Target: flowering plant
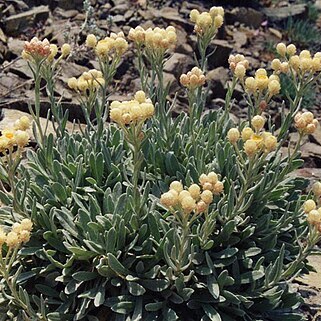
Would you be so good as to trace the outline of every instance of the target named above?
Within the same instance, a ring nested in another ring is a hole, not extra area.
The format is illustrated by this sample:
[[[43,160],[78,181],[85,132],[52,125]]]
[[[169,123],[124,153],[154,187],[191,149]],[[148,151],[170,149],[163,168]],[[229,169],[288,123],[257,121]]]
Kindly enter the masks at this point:
[[[308,272],[307,256],[314,252],[321,233],[320,182],[313,185],[314,200],[302,194],[308,184],[306,180],[289,174],[301,166],[300,147],[307,135],[315,130],[318,123],[311,112],[300,112],[300,103],[307,85],[316,81],[320,75],[321,61],[319,52],[313,57],[306,51],[295,57],[296,48],[292,45],[277,44],[280,60],[273,60],[271,76],[265,69],[256,70],[254,77],[245,77],[250,71],[250,64],[243,55],[232,55],[229,60],[233,80],[228,88],[224,108],[204,113],[207,95],[206,80],[208,50],[210,43],[223,23],[224,9],[215,6],[208,12],[191,11],[191,18],[197,34],[200,61],[195,61],[196,67],[180,76],[180,83],[185,86],[190,108],[174,119],[171,115],[174,105],[167,101],[168,90],[163,81],[163,66],[176,41],[176,32],[174,27],[147,29],[140,27],[130,30],[129,39],[134,42],[142,88],[129,100],[106,102],[118,63],[129,46],[122,32],[99,40],[93,35],[87,35],[86,44],[95,51],[101,70],[90,70],[68,81],[69,88],[76,91],[87,123],[87,128],[68,132],[65,127],[67,116],[53,97],[55,65],[71,51],[66,44],[59,59],[55,60],[57,49],[46,40],[34,39],[26,45],[23,55],[29,62],[35,78],[35,110],[31,108],[34,135],[38,144],[37,150],[27,150],[25,167],[20,161],[28,138],[29,119],[20,119],[13,130],[4,131],[0,139],[1,150],[4,154],[1,166],[0,216],[3,227],[0,231],[1,320],[116,320],[181,320],[250,321],[303,320],[297,309],[302,298],[291,290],[288,282],[298,274]],[[282,73],[288,73],[296,87],[296,98],[290,101],[280,129],[273,124],[268,112],[272,99],[281,92],[279,78]],[[45,79],[52,106],[52,120],[56,127],[55,135],[46,133],[41,126],[40,118],[39,81]],[[229,116],[233,91],[238,83],[242,86],[248,106],[248,118],[234,125]],[[284,153],[290,127],[298,129],[300,139]]]

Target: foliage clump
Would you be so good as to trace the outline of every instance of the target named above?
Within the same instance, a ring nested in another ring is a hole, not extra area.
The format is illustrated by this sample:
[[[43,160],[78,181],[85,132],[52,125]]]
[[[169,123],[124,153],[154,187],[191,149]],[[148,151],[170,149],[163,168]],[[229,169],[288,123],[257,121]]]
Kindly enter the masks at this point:
[[[129,38],[134,43],[142,89],[130,100],[107,102],[118,63],[129,46],[123,33],[113,34],[101,40],[89,34],[85,43],[96,55],[101,70],[90,70],[79,77],[68,79],[68,86],[76,92],[88,126],[69,132],[65,129],[68,115],[54,95],[56,68],[70,53],[70,45],[64,45],[57,59],[58,49],[45,40],[34,39],[26,44],[23,56],[28,62],[35,79],[35,105],[30,107],[34,135],[38,146],[36,150],[26,150],[26,162],[21,162],[28,139],[29,119],[20,119],[12,130],[3,133],[6,144],[1,145],[2,157],[0,195],[1,201],[0,216],[3,227],[0,231],[1,320],[132,320],[185,320],[245,321],[256,320],[303,320],[297,310],[301,301],[300,296],[290,290],[289,281],[298,274],[308,272],[307,258],[313,251],[321,233],[320,182],[313,186],[314,200],[301,194],[307,186],[307,181],[289,174],[301,166],[300,147],[305,136],[313,132],[318,124],[312,113],[299,111],[307,86],[318,79],[321,68],[321,55],[302,51],[298,56],[293,45],[277,44],[280,59],[272,61],[272,71],[261,68],[253,76],[246,76],[250,69],[248,60],[240,54],[229,58],[232,80],[229,84],[224,109],[205,111],[207,94],[206,81],[208,46],[223,22],[224,10],[214,6],[209,12],[191,11],[191,18],[197,34],[200,59],[192,70],[181,76],[180,81],[186,91],[190,108],[175,118],[171,117],[175,103],[167,100],[169,89],[163,78],[164,64],[177,39],[175,27],[148,29],[137,27],[129,32]],[[280,74],[288,75],[297,93],[282,114],[282,125],[277,129],[269,115],[269,104],[280,92]],[[248,105],[248,119],[233,123],[229,116],[234,88],[241,85]],[[53,124],[54,134],[49,134],[40,124],[40,82],[43,78],[52,107],[46,121]],[[285,148],[291,127],[297,128],[299,138],[293,147]]]

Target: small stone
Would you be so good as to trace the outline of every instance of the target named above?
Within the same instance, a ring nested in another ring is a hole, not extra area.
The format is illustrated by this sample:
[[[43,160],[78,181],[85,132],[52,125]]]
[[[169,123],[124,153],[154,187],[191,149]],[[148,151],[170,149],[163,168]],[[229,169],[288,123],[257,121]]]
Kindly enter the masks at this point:
[[[216,98],[224,98],[226,94],[226,87],[225,89],[226,84],[230,78],[228,69],[227,69],[223,67],[219,67],[209,71],[206,76],[207,81],[211,89],[212,89],[213,95]]]
[[[255,28],[259,28],[264,20],[264,16],[261,12],[256,10],[252,8],[241,7],[237,7],[229,11],[227,11],[225,17],[226,15],[226,23],[229,24],[233,24],[236,22],[242,23],[247,26],[249,26]]]
[[[279,39],[281,40],[283,36],[282,35],[282,34],[279,30],[272,28],[267,29],[269,30],[271,34],[275,36]]]
[[[44,6],[42,5],[29,10],[18,14],[12,15],[4,19],[4,24],[5,30],[7,35],[15,36],[20,34],[24,29],[37,23],[40,21],[45,20],[49,17],[49,10],[48,6]]]
[[[10,71],[15,74],[24,79],[29,79],[33,77],[32,73],[26,61],[22,59],[20,59],[16,61],[9,67],[9,71]]]
[[[8,40],[8,48],[10,52],[16,56],[20,56],[24,46],[25,41],[20,40],[15,38],[10,37]]]
[[[193,60],[191,57],[184,54],[178,53],[174,53],[166,62],[164,67],[164,71],[167,72],[172,73],[177,78],[184,72],[185,72],[190,69],[193,65]]]
[[[234,47],[227,42],[229,41],[216,39],[212,41],[211,45],[210,50],[215,50],[215,53],[209,57],[208,62],[209,68],[213,69],[219,66],[228,66],[228,59]]]
[[[79,77],[83,72],[88,71],[88,68],[85,67],[77,64],[73,62],[67,62],[64,65],[63,69],[62,67],[62,78],[66,80],[72,77]]]
[[[266,8],[265,7],[264,12],[268,17],[270,19],[273,21],[280,21],[290,18],[288,17],[297,18],[304,18],[307,12],[307,6],[304,4],[292,4],[284,7]]]

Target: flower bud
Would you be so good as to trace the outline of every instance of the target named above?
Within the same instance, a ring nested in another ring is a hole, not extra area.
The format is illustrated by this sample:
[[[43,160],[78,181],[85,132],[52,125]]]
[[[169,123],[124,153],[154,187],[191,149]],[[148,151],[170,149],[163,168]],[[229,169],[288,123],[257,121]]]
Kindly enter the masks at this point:
[[[89,34],[88,36],[87,34],[86,42],[86,46],[90,48],[94,48],[95,47],[97,43],[97,39],[95,35],[91,34]]]
[[[212,192],[208,190],[204,190],[201,194],[201,198],[203,202],[204,201],[206,204],[210,204],[213,200],[213,196]]]
[[[7,244],[9,248],[13,248],[19,246],[20,244],[20,242],[18,234],[16,232],[10,231],[12,232],[9,232],[6,238],[6,244]]]
[[[316,128],[317,127],[313,124],[309,124],[306,126],[305,133],[308,134],[313,134],[315,132]]]
[[[185,190],[182,190],[179,194],[178,198],[180,203],[181,201],[182,203],[182,200],[186,197],[191,197],[191,193],[190,195],[189,191]]]
[[[68,79],[68,87],[71,89],[76,90],[78,87],[78,82],[76,78],[75,77],[71,77],[73,78]]]
[[[276,136],[270,135],[264,139],[264,144],[267,152],[270,152],[276,149],[277,145],[277,138],[275,137]]]
[[[317,224],[321,222],[321,217],[320,213],[316,210],[313,210],[309,212],[308,215],[307,219],[308,223],[313,225]]]
[[[315,182],[312,187],[312,190],[314,194],[316,197],[320,197],[321,195],[321,182]]]
[[[29,141],[30,137],[28,133],[25,131],[17,130],[15,134],[15,140],[16,144],[20,147],[23,147],[27,145]]]
[[[253,135],[254,134],[253,130],[249,127],[245,127],[242,131],[241,136],[242,134],[242,140],[245,141],[249,140]]]
[[[309,50],[305,50],[301,51],[301,52],[299,56],[301,59],[309,59],[311,58],[311,54]]]
[[[254,93],[257,89],[257,83],[255,79],[256,78],[250,77],[248,77],[245,82],[245,86],[247,91],[251,93]]]
[[[240,137],[240,133],[238,129],[236,128],[232,128],[228,131],[227,136],[229,141],[233,144],[235,144],[237,142]]]
[[[196,209],[197,213],[202,213],[206,211],[208,207],[208,205],[203,201],[199,201],[197,204]]]
[[[196,184],[192,184],[188,189],[188,190],[190,194],[194,199],[198,199],[200,195],[200,187]]]
[[[270,95],[273,96],[279,94],[280,90],[281,90],[281,86],[279,81],[275,80],[271,80],[273,81],[269,81],[268,90]]]
[[[181,182],[177,181],[173,181],[170,185],[170,189],[172,189],[178,192],[179,194],[182,190],[183,192],[183,186]]]
[[[281,61],[278,59],[274,59],[271,64],[271,68],[276,71],[279,71],[281,67]]]
[[[297,50],[295,45],[293,44],[289,44],[286,49],[286,52],[290,57],[296,54],[296,50]]]
[[[224,186],[222,182],[220,181],[219,181],[214,185],[213,190],[213,194],[216,195],[217,195],[223,192],[224,188]]]
[[[258,148],[257,144],[254,140],[250,139],[248,140],[244,143],[244,150],[248,157],[252,157],[257,152]]]
[[[163,194],[162,193],[160,200],[161,204],[167,207],[170,207],[174,205],[175,203],[175,198],[173,194],[168,192],[167,192]]]
[[[235,73],[234,71],[236,77],[239,79],[243,79],[245,75],[246,71],[246,70],[243,64],[237,64],[235,69]]]
[[[0,250],[1,252],[1,248],[6,241],[7,236],[5,232],[1,229],[0,230]]]
[[[292,68],[297,71],[299,69],[300,65],[300,60],[299,56],[295,55],[290,58],[289,63]]]
[[[312,112],[304,112],[301,116],[308,124],[313,122],[314,116]]]
[[[32,229],[33,224],[31,220],[29,219],[23,219],[20,224],[21,224],[21,226],[22,230],[31,231]]]
[[[252,120],[252,124],[253,128],[257,131],[260,131],[263,127],[265,123],[265,121],[263,117],[259,115],[255,115],[257,116],[254,116]]]
[[[280,56],[285,57],[287,48],[285,44],[284,43],[280,43],[278,44],[277,44],[276,48],[277,52]]]
[[[223,16],[219,15],[217,15],[214,19],[214,24],[215,28],[219,29],[217,28],[219,28],[223,25],[224,21],[224,20]]]
[[[199,17],[200,13],[198,10],[195,9],[191,10],[190,15],[190,17],[191,21],[195,23],[196,22],[198,17]]]
[[[25,243],[29,242],[30,238],[30,232],[26,230],[22,230],[19,234],[19,241],[23,243]]]
[[[62,55],[63,57],[67,57],[71,52],[71,46],[68,44],[66,43],[62,45],[61,49]]]
[[[215,185],[218,181],[218,177],[216,173],[214,172],[210,172],[207,176],[208,182],[212,184],[213,185]]]
[[[203,190],[210,190],[210,192],[213,188],[213,184],[209,183],[211,182],[207,182],[202,185]]]
[[[316,209],[316,203],[312,200],[311,199],[306,201],[305,202],[303,206],[303,209],[305,213],[309,213],[311,211]]]
[[[196,203],[194,199],[190,196],[186,196],[188,197],[184,197],[181,202],[181,205],[184,210],[185,211],[189,213],[189,212],[193,211],[196,207]]]
[[[144,92],[142,91],[137,91],[135,95],[135,100],[136,100],[140,103],[145,103],[146,99],[146,96]]]
[[[22,231],[22,228],[20,224],[18,223],[14,223],[12,226],[12,231],[18,234]]]
[[[205,174],[201,174],[200,178],[199,179],[200,182],[202,186],[203,185],[208,182],[209,182],[209,179],[207,175]]]

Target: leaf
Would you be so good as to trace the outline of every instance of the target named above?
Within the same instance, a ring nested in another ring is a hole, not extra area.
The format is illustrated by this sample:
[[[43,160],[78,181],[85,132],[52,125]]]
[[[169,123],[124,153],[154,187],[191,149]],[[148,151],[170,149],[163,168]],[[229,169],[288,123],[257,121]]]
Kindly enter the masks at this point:
[[[220,290],[219,285],[217,281],[217,280],[214,275],[211,275],[207,277],[207,286],[209,291],[215,300],[219,298]]]
[[[151,312],[159,311],[163,307],[164,303],[162,302],[157,302],[153,303],[149,303],[145,305],[145,307],[146,311]]]
[[[251,271],[240,275],[240,280],[237,280],[241,283],[239,284],[245,284],[252,283],[252,282],[257,280],[263,277],[264,275],[265,274],[261,271]]]
[[[149,289],[155,292],[160,292],[168,288],[170,284],[169,281],[168,281],[164,279],[156,279],[152,280],[142,280],[141,282],[144,287]]]
[[[109,253],[108,256],[108,263],[111,269],[118,274],[122,276],[126,276],[126,275],[130,274],[130,271],[125,268],[113,254]]]
[[[212,257],[218,259],[224,259],[232,257],[237,253],[238,253],[238,249],[236,248],[228,248],[216,253],[212,253]]]
[[[139,284],[135,282],[128,282],[128,289],[131,294],[135,296],[142,296],[146,291],[144,287]]]
[[[58,182],[56,182],[52,184],[51,187],[54,193],[57,197],[60,202],[64,204],[67,200],[67,196],[68,197],[66,192],[66,188]]]
[[[211,321],[222,321],[222,320],[219,313],[210,305],[206,304],[205,304],[201,306],[208,317],[209,317]]]
[[[101,286],[98,290],[97,294],[95,296],[94,303],[95,307],[99,307],[100,306],[104,303],[105,299],[105,289],[102,287]]]
[[[124,315],[128,314],[133,310],[134,306],[133,302],[129,301],[122,302],[115,304],[111,307],[112,311],[113,311],[120,314],[124,314]]]
[[[71,276],[77,281],[89,281],[94,279],[97,278],[98,274],[96,272],[80,271],[75,273]]]

